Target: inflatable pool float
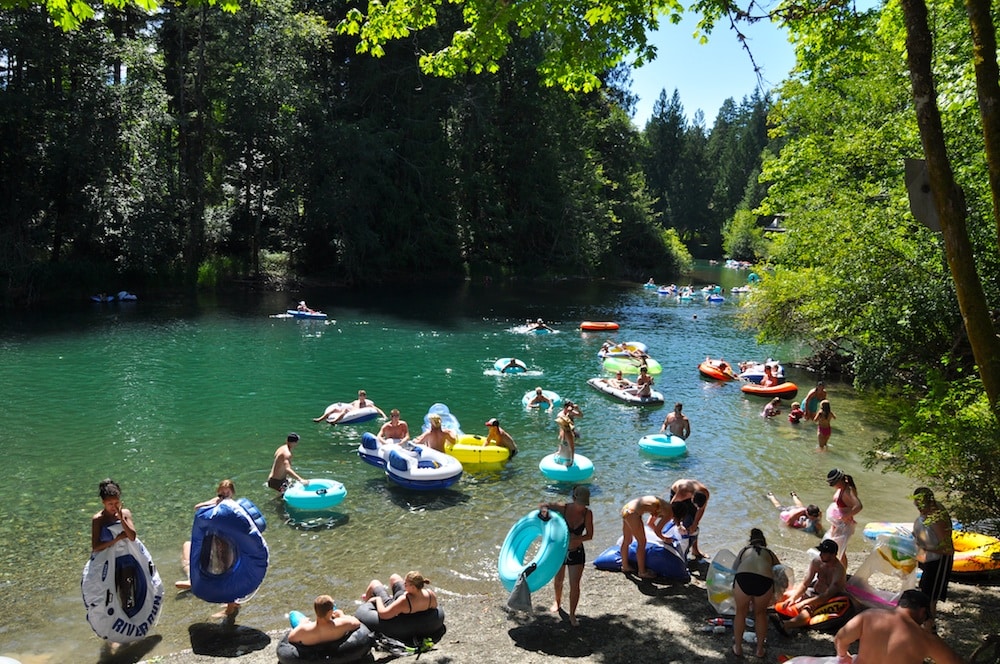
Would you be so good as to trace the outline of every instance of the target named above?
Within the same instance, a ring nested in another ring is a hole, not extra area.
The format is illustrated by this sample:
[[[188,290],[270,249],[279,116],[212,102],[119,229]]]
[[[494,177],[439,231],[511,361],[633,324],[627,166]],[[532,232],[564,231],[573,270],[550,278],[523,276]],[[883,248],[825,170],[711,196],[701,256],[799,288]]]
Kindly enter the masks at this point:
[[[501,373],[521,373],[527,370],[526,364],[521,360],[514,358],[500,358],[494,362],[493,367],[495,370]],[[514,366],[509,366],[512,360],[514,362]]]
[[[825,630],[836,630],[845,624],[854,614],[850,597],[846,594],[833,597],[822,605],[813,608],[808,621],[803,627]],[[774,609],[777,613],[790,618],[796,617],[800,612],[789,601],[782,600],[774,604]]]
[[[783,368],[779,363],[774,361],[769,358],[766,362],[762,363],[753,362],[739,373],[739,378],[745,381],[759,384],[763,379],[765,375],[764,368],[769,365],[772,369],[772,376],[780,383],[784,381],[784,373]]]
[[[101,303],[109,303],[115,301],[115,295],[92,295],[90,297],[91,301]]]
[[[126,538],[103,550],[92,554],[83,571],[81,589],[89,623],[96,634],[102,638],[117,643],[129,643],[148,636],[160,617],[164,595],[164,586],[149,553],[138,538],[133,541]],[[107,527],[116,538],[122,531],[120,523]]]
[[[713,558],[706,579],[706,584],[708,599],[711,604],[719,615],[734,615],[736,606],[732,590],[735,577],[734,567],[736,560],[735,554],[727,549],[720,549]]]
[[[712,293],[706,296],[706,300],[710,303],[721,303],[725,300],[723,296],[716,293]]]
[[[390,480],[403,487],[419,490],[435,490],[447,488],[458,482],[463,472],[462,464],[454,457],[422,445],[416,445],[408,442],[401,445],[395,445],[387,452],[385,472]]]
[[[210,603],[230,603],[252,595],[259,587],[265,577],[269,560],[269,551],[262,534],[265,523],[259,511],[249,500],[241,497],[240,501],[226,499],[213,506],[202,507],[195,514],[191,535],[190,568],[191,592],[197,597]]]
[[[475,435],[463,435],[458,440],[456,444],[446,445],[445,450],[447,454],[455,458],[464,465],[499,464],[507,461],[510,457],[510,449],[497,445],[487,445],[486,437]]]
[[[444,611],[440,606],[415,613],[403,614],[387,620],[381,620],[378,616],[377,610],[372,601],[368,601],[361,604],[356,611],[355,617],[374,634],[380,634],[408,645],[421,645],[424,639],[429,639],[436,644],[446,632]]]
[[[649,290],[657,290],[658,286],[654,283],[646,282],[648,283],[643,284],[643,288]]]
[[[645,561],[647,569],[663,579],[682,581],[690,581],[690,575],[686,560],[687,542],[672,525],[665,532],[671,542],[665,543],[646,525]],[[609,571],[621,571],[621,537],[616,544],[607,548],[596,557],[593,564],[598,569]],[[632,569],[637,569],[636,553],[637,543],[634,539],[629,546],[628,556]]]
[[[688,450],[685,440],[675,435],[658,433],[644,436],[638,441],[639,446],[642,451],[658,456],[665,457],[676,457],[685,455]]]
[[[990,575],[1000,572],[1000,539],[979,533],[957,529],[961,524],[953,521],[952,540],[955,552],[952,567],[952,576],[955,581]],[[869,522],[864,526],[863,535],[868,539],[881,541],[889,535],[909,543],[911,547],[915,547],[912,531],[912,523],[902,522]]]
[[[755,383],[748,383],[741,386],[741,391],[746,394],[764,397],[778,397],[782,399],[791,399],[796,395],[798,390],[797,385],[791,382],[787,382],[768,387],[764,387]]]
[[[286,309],[286,314],[290,317],[298,319],[325,319],[328,317],[326,313],[318,311],[301,311],[294,309]]]
[[[737,378],[729,363],[722,363],[722,360],[707,359],[699,364],[698,369],[701,375],[714,380],[727,381]],[[725,369],[721,366],[725,364]]]
[[[619,344],[604,348],[598,351],[599,358],[603,359],[607,357],[629,357],[632,352],[647,353],[648,349],[647,344],[636,341],[628,341],[623,344]]]
[[[535,396],[535,390],[528,390],[522,398],[522,405],[526,408],[539,408],[541,405],[530,403]],[[562,401],[561,396],[551,390],[543,390],[542,394],[552,401],[552,408],[556,407],[560,405]]]
[[[427,433],[431,428],[430,415],[438,415],[441,419],[441,424],[443,429],[447,429],[453,431],[458,438],[463,435],[461,429],[460,424],[456,417],[451,413],[448,406],[442,403],[435,403],[429,409],[423,418],[422,431]]]
[[[609,321],[583,321],[580,325],[580,330],[585,331],[613,331],[619,329],[619,325],[617,322]]]
[[[629,357],[608,357],[603,360],[603,369],[608,372],[613,373],[620,371],[626,374],[639,374],[641,363],[638,359]],[[646,364],[649,374],[658,374],[662,372],[662,368],[659,362],[651,358],[646,358]]]
[[[550,511],[548,520],[543,520],[539,515],[539,510],[535,510],[518,520],[509,531],[501,547],[498,562],[498,572],[501,582],[508,592],[512,591],[518,579],[525,570],[532,569],[525,577],[530,592],[535,592],[549,583],[563,565],[568,551],[569,531],[564,519],[558,512]],[[525,563],[525,557],[532,545],[540,538],[540,543],[533,558]]]
[[[120,291],[117,295],[118,300],[123,302],[132,301],[137,301],[138,298],[137,295],[130,293],[127,291]]]
[[[676,295],[677,292],[676,287],[666,286],[661,286],[657,288],[657,294],[667,296]]]
[[[280,664],[296,664],[300,662],[317,662],[331,664],[345,664],[365,660],[375,642],[375,637],[363,623],[355,630],[337,641],[308,646],[292,644],[288,641],[289,633],[285,633],[277,647],[277,656]],[[289,623],[293,629],[301,623],[311,620],[303,612],[292,610],[289,614]]]
[[[912,530],[913,522],[870,522],[865,524],[863,531],[863,535],[866,539],[875,540],[881,535],[902,535],[912,539]]]
[[[368,406],[361,408],[353,409],[341,418],[336,424],[346,424],[367,422],[376,418],[379,416],[379,411],[373,406]],[[333,424],[339,413],[334,413],[327,417],[326,422]],[[333,408],[335,406],[342,408],[351,406],[342,402],[329,405],[327,409]]]
[[[386,465],[387,457],[389,450],[399,442],[399,439],[390,439],[385,443],[381,443],[375,435],[369,432],[362,433],[361,443],[357,450],[358,456],[364,461],[369,464],[384,470]]]
[[[296,482],[287,488],[283,495],[284,501],[289,507],[304,511],[326,510],[340,504],[346,496],[347,492],[343,484],[337,481],[328,479],[310,479],[308,484]]]
[[[367,660],[376,639],[368,627],[363,624],[348,635],[337,641],[309,646],[291,644],[288,640],[288,633],[284,634],[276,647],[277,658],[280,664],[299,664],[303,662],[315,662],[321,664],[346,664]],[[289,616],[293,627],[306,618],[299,611],[292,611]]]
[[[629,388],[625,389],[619,388],[611,384],[610,379],[602,378],[591,378],[586,382],[592,387],[597,390],[614,397],[626,403],[637,405],[661,404],[665,401],[662,393],[651,389],[649,396],[638,396],[636,387]]]
[[[573,465],[567,467],[561,458],[557,460],[557,455],[553,453],[544,457],[539,463],[539,470],[548,479],[561,482],[581,482],[589,480],[593,476],[594,470],[593,463],[586,457],[578,453],[574,455]]]

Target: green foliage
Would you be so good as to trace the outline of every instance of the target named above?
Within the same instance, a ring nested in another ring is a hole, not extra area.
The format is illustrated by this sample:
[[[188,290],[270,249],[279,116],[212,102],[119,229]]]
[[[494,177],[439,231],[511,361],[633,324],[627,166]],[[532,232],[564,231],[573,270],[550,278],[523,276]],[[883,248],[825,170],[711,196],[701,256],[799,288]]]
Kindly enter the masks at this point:
[[[239,274],[235,260],[229,257],[218,256],[214,256],[199,265],[197,273],[197,286],[201,289],[209,290],[214,289],[227,280],[231,279]]]
[[[757,216],[746,209],[738,209],[722,230],[724,252],[726,256],[735,260],[754,262],[766,258],[767,249],[763,231],[756,223]]]
[[[886,418],[899,423],[898,429],[893,435],[877,441],[873,450],[867,454],[866,464],[919,477],[936,487],[941,487],[958,499],[953,516],[968,523],[985,518],[1000,519],[1000,456],[998,452],[1000,426],[990,408],[980,382],[973,374],[957,379],[952,378],[954,370],[932,371],[926,389],[917,394],[910,390],[896,398],[884,398],[879,404]]]

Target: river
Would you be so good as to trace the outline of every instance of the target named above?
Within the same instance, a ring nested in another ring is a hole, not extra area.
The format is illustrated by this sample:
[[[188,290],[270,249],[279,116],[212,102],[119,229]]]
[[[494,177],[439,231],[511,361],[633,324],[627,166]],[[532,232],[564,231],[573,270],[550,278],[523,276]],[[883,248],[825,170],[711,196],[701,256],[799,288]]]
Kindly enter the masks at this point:
[[[630,284],[559,282],[534,287],[469,284],[432,290],[404,287],[357,292],[316,290],[303,293],[86,306],[74,311],[9,315],[0,324],[0,401],[4,408],[0,447],[10,467],[0,492],[8,517],[0,523],[0,653],[30,664],[98,660],[101,642],[86,623],[79,578],[89,554],[90,518],[98,510],[97,483],[109,475],[119,482],[138,529],[168,588],[153,656],[190,647],[188,628],[217,609],[172,587],[181,576],[180,545],[190,536],[192,505],[212,496],[218,480],[227,477],[265,513],[271,565],[261,589],[240,613],[240,622],[265,631],[280,628],[289,609],[309,610],[313,596],[325,591],[346,602],[360,594],[369,579],[418,568],[434,583],[444,604],[451,597],[497,588],[496,555],[510,524],[542,500],[566,499],[570,487],[551,484],[537,471],[538,460],[556,449],[556,426],[550,413],[524,411],[520,397],[537,384],[579,402],[584,412],[579,450],[596,464],[591,489],[597,535],[587,551],[591,559],[620,535],[620,504],[639,495],[662,491],[680,476],[698,478],[713,491],[700,539],[703,551],[739,547],[750,526],[762,526],[774,544],[803,550],[816,543],[810,536],[783,528],[764,494],[797,491],[804,501],[827,505],[826,471],[837,466],[854,475],[866,507],[859,520],[913,520],[910,479],[863,469],[860,456],[881,431],[849,386],[826,380],[836,419],[828,453],[815,452],[816,427],[760,418],[763,400],[745,397],[736,385],[701,380],[695,366],[707,355],[733,360],[774,358],[790,362],[802,349],[760,345],[736,324],[739,300],[727,294],[724,304],[682,303]],[[496,416],[517,441],[522,452],[501,471],[467,472],[452,490],[430,493],[401,490],[355,455],[361,434],[380,423],[331,427],[310,421],[330,402],[351,400],[362,387],[382,409],[398,408],[415,430],[433,402],[447,403],[467,433],[485,433],[484,420]],[[667,407],[628,407],[586,386],[585,379],[601,374],[596,353],[608,334],[579,332],[582,320],[613,320],[622,324],[615,340],[642,340],[664,368],[654,387],[665,394]],[[302,437],[292,464],[302,476],[334,478],[346,484],[348,496],[332,515],[294,520],[265,484],[274,450],[293,429]],[[648,456],[637,447],[639,437],[657,430],[673,403],[680,401],[693,424],[688,456],[673,461]],[[332,316],[327,322],[271,318],[303,297]],[[747,273],[701,264],[692,281],[740,285]],[[492,364],[499,357],[520,357],[532,371],[518,375],[493,375]],[[527,318],[543,317],[558,333],[535,336],[511,331]],[[788,368],[803,397],[816,377]]]

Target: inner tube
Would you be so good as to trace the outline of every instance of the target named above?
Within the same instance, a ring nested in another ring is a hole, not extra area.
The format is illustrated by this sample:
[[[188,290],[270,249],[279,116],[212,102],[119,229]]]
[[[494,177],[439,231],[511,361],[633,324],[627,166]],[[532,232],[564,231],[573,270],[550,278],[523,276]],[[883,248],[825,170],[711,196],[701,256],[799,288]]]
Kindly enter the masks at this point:
[[[542,458],[539,464],[539,469],[544,476],[551,480],[563,482],[580,482],[589,480],[594,475],[594,466],[590,459],[578,453],[575,454],[572,466],[566,466],[561,458],[557,458],[557,453],[552,453]]]
[[[525,363],[519,359],[506,357],[497,359],[493,366],[495,370],[501,373],[521,373],[526,371],[527,367]],[[512,361],[514,362],[514,366],[509,366]]]
[[[539,404],[532,405],[531,402],[535,396],[535,390],[529,390],[522,398],[522,405],[526,408],[540,408]],[[552,407],[560,405],[562,400],[560,396],[553,391],[543,389],[542,394],[552,401]]]
[[[374,636],[369,628],[363,624],[354,631],[337,641],[309,646],[291,644],[288,640],[288,633],[284,634],[276,649],[278,660],[281,664],[293,664],[304,661],[334,664],[345,664],[362,660],[368,656],[375,641]]]
[[[399,615],[387,620],[381,620],[378,615],[376,607],[372,601],[361,603],[354,616],[372,632],[409,644],[418,644],[429,637],[436,644],[444,635],[446,631],[444,610],[440,606],[420,612]]]
[[[839,595],[832,598],[821,606],[814,608],[806,625],[808,627],[826,630],[833,630],[838,629],[846,623],[854,613],[849,595]],[[783,616],[794,617],[800,613],[786,600],[777,602],[774,606],[775,611]]]
[[[512,591],[519,577],[528,570],[526,580],[530,592],[534,592],[549,583],[555,576],[565,561],[569,542],[569,531],[564,519],[560,514],[550,511],[548,520],[543,521],[539,516],[539,511],[535,510],[517,521],[509,531],[502,545],[498,560],[498,572],[501,582],[508,591]],[[540,538],[541,542],[534,556],[529,562],[525,563],[524,558],[532,544]]]
[[[92,554],[83,571],[81,589],[89,623],[96,634],[104,639],[120,643],[129,643],[147,636],[159,620],[164,596],[164,586],[149,553],[138,538],[133,541],[126,538],[103,550]],[[114,524],[108,528],[116,537],[122,530],[120,524]]]
[[[346,496],[347,490],[341,482],[328,479],[310,479],[308,484],[297,482],[290,486],[283,494],[283,499],[289,507],[305,511],[325,510],[340,504]]]
[[[684,455],[688,452],[686,441],[678,436],[659,433],[643,436],[638,442],[640,449],[645,452],[658,456],[665,457],[675,457]]]
[[[227,498],[216,505],[201,508],[195,514],[191,536],[190,566],[191,590],[196,597],[211,603],[229,603],[252,595],[260,585],[266,573],[269,557],[268,547],[259,528],[252,515],[241,503]]]
[[[583,331],[611,331],[619,329],[619,323],[612,321],[582,321],[579,328]]]

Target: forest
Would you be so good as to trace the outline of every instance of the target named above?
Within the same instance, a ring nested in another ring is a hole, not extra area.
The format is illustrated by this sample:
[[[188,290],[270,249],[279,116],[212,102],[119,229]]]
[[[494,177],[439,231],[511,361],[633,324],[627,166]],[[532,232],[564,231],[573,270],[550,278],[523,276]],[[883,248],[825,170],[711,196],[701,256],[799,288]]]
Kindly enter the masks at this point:
[[[78,298],[109,283],[128,283],[132,289],[210,287],[227,280],[265,282],[279,274],[350,284],[418,278],[577,276],[635,279],[680,273],[693,255],[720,255],[722,227],[759,171],[768,98],[728,102],[709,131],[699,115],[689,124],[678,96],[662,96],[645,131],[634,128],[627,67],[617,67],[604,74],[604,88],[577,94],[542,86],[535,71],[542,45],[538,38],[517,41],[496,73],[443,78],[422,74],[409,43],[395,44],[380,59],[354,55],[354,39],[333,30],[348,6],[285,0],[229,13],[218,7],[106,8],[71,32],[55,27],[43,7],[6,8],[0,29],[0,262],[7,306],[30,304],[40,298]]]
[[[644,35],[679,6],[658,0],[642,11],[601,0],[577,8],[573,0],[554,0],[552,6],[587,20],[540,20],[527,5],[466,0],[463,12],[447,3],[392,0],[367,6],[285,0],[234,8],[206,4],[101,6],[69,31],[60,7],[0,1],[0,263],[7,306],[21,306],[121,275],[147,287],[205,287],[236,280],[265,283],[276,274],[333,281],[540,276],[633,279],[681,273],[693,255],[754,260],[764,278],[743,312],[744,323],[764,339],[807,339],[816,371],[845,373],[878,404],[894,432],[871,451],[869,462],[923,478],[949,493],[960,519],[1000,518],[1000,315],[1000,85],[993,11],[989,3],[904,0],[861,11],[849,3],[787,4],[768,17],[788,25],[796,51],[795,71],[769,95],[725,103],[710,129],[699,112],[689,119],[677,94],[662,93],[646,126],[633,127],[627,52],[651,57]],[[725,2],[697,2],[705,30],[754,17]],[[779,215],[787,232],[763,234],[757,219]],[[926,180],[907,179],[906,160],[926,166]]]

